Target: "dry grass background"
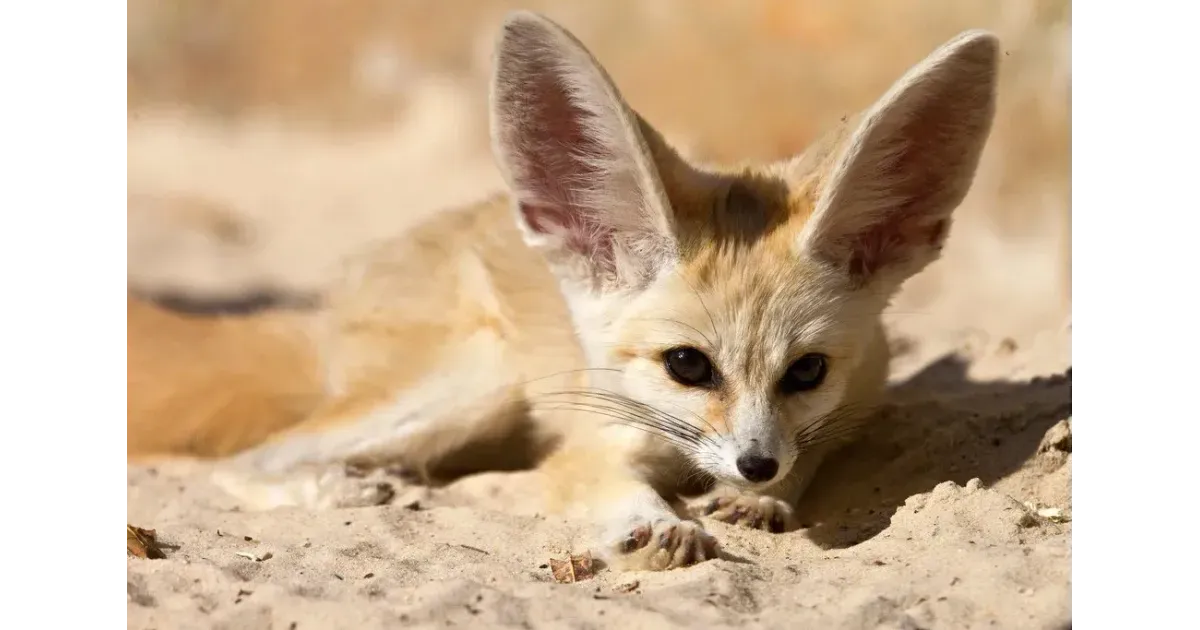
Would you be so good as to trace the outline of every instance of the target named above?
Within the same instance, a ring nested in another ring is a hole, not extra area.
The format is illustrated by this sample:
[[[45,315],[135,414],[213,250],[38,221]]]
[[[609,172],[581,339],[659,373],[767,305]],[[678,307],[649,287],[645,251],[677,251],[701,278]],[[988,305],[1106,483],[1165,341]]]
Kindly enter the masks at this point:
[[[560,0],[440,2],[427,0],[133,0],[129,1],[129,275],[131,287],[223,298],[254,290],[313,291],[328,280],[342,254],[369,240],[388,236],[425,213],[483,195],[500,184],[487,150],[486,89],[490,48],[497,24],[507,10],[520,7],[543,11],[573,30],[607,67],[631,103],[692,155],[722,162],[781,158],[799,150],[842,115],[866,106],[908,67],[961,29],[988,27],[1001,37],[1005,52],[997,122],[973,191],[963,206],[943,262],[911,282],[898,310],[959,309],[964,324],[997,333],[1056,325],[1070,311],[1070,4],[1065,0],[857,0]]]

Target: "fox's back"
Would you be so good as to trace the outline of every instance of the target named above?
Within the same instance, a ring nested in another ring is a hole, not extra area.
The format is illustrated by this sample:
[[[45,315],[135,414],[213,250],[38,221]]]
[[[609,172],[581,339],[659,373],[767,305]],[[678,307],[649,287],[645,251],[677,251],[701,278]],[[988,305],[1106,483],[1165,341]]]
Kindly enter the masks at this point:
[[[503,355],[506,368],[493,383],[463,380],[464,394],[508,383],[534,381],[530,386],[562,386],[561,381],[541,377],[583,368],[583,361],[566,305],[557,283],[543,259],[523,243],[507,198],[498,196],[466,208],[443,211],[397,237],[383,241],[348,261],[342,281],[330,295],[325,357],[331,394],[366,388],[384,388],[393,391],[414,387],[432,372],[471,359],[472,350],[482,344]]]

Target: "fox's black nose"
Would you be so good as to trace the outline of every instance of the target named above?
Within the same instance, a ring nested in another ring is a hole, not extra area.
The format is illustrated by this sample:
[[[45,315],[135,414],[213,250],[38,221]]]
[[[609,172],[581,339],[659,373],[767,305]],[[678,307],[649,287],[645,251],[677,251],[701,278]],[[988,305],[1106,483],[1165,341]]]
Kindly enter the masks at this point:
[[[778,470],[778,463],[775,459],[756,455],[742,455],[736,461],[736,465],[739,472],[748,480],[755,483],[767,481],[773,478],[776,474]]]

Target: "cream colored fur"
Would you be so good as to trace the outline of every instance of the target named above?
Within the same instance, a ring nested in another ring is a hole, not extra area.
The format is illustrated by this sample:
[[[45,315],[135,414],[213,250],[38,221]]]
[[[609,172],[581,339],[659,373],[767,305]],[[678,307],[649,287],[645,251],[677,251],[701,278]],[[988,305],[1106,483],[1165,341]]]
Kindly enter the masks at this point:
[[[631,569],[665,569],[688,565],[719,554],[719,545],[691,514],[777,531],[794,528],[794,508],[829,450],[867,427],[887,373],[888,355],[879,315],[902,282],[937,258],[954,210],[969,188],[993,117],[998,43],[992,35],[973,30],[950,41],[912,69],[862,115],[790,161],[750,168],[723,169],[688,163],[628,105],[598,62],[570,33],[542,16],[519,11],[506,19],[497,48],[491,102],[493,147],[510,194],[472,207],[446,212],[358,258],[331,301],[313,345],[319,350],[327,398],[304,421],[233,457],[219,481],[252,507],[366,505],[384,499],[375,480],[355,480],[335,472],[343,462],[424,464],[473,437],[509,430],[517,416],[528,415],[563,441],[542,465],[550,507],[596,524],[600,550],[609,562]],[[665,352],[686,346],[705,353],[718,376],[705,386],[687,386],[667,373]],[[814,353],[827,357],[825,378],[810,391],[784,392],[781,380],[795,361]],[[771,478],[751,482],[738,463],[750,455],[778,463]]]

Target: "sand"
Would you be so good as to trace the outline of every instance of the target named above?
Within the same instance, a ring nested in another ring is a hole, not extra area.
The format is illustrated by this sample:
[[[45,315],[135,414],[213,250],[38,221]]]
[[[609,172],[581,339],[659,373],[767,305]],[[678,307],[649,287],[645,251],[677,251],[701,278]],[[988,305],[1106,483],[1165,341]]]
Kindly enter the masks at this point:
[[[166,559],[128,559],[129,628],[199,628],[580,627],[1069,628],[1071,616],[1071,391],[1069,322],[1023,339],[948,332],[931,316],[916,327],[908,317],[893,324],[898,355],[890,401],[877,428],[826,465],[800,510],[807,528],[780,536],[705,521],[722,543],[727,557],[666,573],[599,571],[592,578],[562,585],[553,581],[549,561],[584,552],[590,544],[579,524],[538,513],[538,471],[478,474],[434,489],[394,481],[398,496],[386,506],[316,512],[293,509],[245,513],[206,479],[205,465],[129,469],[129,523],[155,529],[166,548]]]

